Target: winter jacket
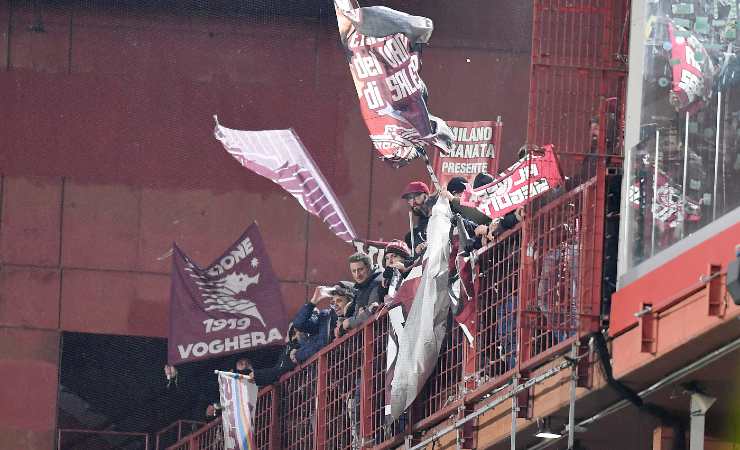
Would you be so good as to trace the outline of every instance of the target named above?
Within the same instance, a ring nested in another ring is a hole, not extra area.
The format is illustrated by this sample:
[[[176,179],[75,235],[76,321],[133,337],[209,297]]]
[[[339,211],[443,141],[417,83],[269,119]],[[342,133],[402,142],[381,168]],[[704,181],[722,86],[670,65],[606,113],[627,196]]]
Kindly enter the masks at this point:
[[[296,358],[299,363],[303,363],[325,346],[329,344],[333,338],[333,331],[337,322],[337,316],[333,309],[329,309],[319,310],[316,306],[311,303],[306,303],[298,312],[293,321],[295,329],[306,334],[300,341],[300,346],[296,354]]]
[[[295,340],[291,340],[284,346],[276,363],[273,367],[265,368],[257,368],[253,369],[254,377],[254,382],[259,386],[266,386],[274,383],[284,374],[295,368],[295,364],[290,358],[291,351],[299,348],[299,343]]]
[[[368,305],[375,303],[382,304],[386,290],[381,286],[382,278],[382,271],[377,271],[370,274],[367,280],[361,283],[353,285],[356,291],[353,303],[354,308],[352,313],[348,315],[349,325],[349,329],[353,329],[358,327],[368,319],[370,315],[368,309]]]
[[[373,302],[382,303],[382,298],[380,295],[382,276],[382,271],[375,271],[370,274],[364,282],[354,285],[356,292],[354,299],[355,312],[358,312],[360,309],[365,308]]]

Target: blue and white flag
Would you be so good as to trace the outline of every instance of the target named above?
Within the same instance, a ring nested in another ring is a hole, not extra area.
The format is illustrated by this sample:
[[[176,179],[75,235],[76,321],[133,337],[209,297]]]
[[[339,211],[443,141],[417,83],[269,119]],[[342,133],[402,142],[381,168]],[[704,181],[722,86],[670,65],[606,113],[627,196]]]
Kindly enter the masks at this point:
[[[222,423],[224,435],[224,450],[236,449],[243,450],[256,450],[254,435],[254,418],[258,389],[255,383],[249,381],[242,375],[229,372],[215,371],[218,375],[220,392],[220,401],[222,409]]]

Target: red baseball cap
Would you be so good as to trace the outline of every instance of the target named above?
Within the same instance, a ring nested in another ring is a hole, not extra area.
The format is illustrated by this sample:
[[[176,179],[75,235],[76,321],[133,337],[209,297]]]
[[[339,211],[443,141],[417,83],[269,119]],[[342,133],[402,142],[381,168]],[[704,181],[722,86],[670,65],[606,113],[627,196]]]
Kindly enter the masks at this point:
[[[409,248],[405,242],[398,240],[392,240],[387,244],[385,249],[386,253],[394,253],[404,258],[409,258],[411,255]]]
[[[400,198],[406,198],[411,194],[418,194],[422,193],[429,194],[430,192],[428,186],[424,182],[420,181],[411,181],[405,188]]]

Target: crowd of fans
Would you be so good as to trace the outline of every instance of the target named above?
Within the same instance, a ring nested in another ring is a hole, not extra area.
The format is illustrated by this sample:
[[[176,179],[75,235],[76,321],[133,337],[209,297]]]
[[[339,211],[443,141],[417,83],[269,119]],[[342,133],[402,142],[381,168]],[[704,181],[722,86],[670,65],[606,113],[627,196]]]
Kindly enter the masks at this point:
[[[244,375],[259,386],[265,386],[277,382],[283,374],[287,373],[306,361],[335,339],[359,327],[373,316],[393,302],[393,295],[415,264],[420,263],[426,248],[427,240],[427,228],[433,207],[440,195],[447,196],[456,220],[449,234],[456,244],[452,251],[468,252],[483,246],[505,230],[512,228],[522,219],[523,210],[519,209],[497,220],[493,220],[473,207],[465,206],[462,196],[471,187],[464,178],[457,177],[450,180],[445,188],[432,193],[424,181],[411,181],[401,193],[401,198],[407,201],[410,212],[414,218],[413,226],[402,239],[393,240],[386,244],[382,268],[375,268],[369,256],[361,251],[348,256],[348,270],[352,281],[338,281],[333,286],[317,286],[311,298],[305,302],[290,323],[286,337],[286,343],[273,365],[266,367],[256,367],[245,357],[238,357],[230,370]],[[472,184],[474,188],[490,183],[494,178],[484,172],[477,176]],[[217,416],[219,409],[218,401],[209,401],[206,411],[207,418]],[[176,380],[178,375],[177,369],[167,365],[164,370],[168,380]],[[320,303],[328,303],[328,308],[319,308]],[[217,399],[217,389],[212,397]]]

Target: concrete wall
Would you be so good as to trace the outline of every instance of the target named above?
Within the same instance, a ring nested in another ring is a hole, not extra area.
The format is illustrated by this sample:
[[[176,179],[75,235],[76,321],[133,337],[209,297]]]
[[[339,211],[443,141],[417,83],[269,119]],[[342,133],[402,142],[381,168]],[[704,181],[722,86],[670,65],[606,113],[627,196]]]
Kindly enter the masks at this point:
[[[51,449],[54,437],[59,337],[60,330],[164,337],[167,331],[170,259],[166,255],[174,239],[200,264],[208,264],[255,219],[261,226],[290,311],[295,311],[312,285],[349,277],[343,267],[350,249],[272,183],[242,169],[212,137],[212,113],[226,126],[245,129],[295,128],[339,196],[359,233],[375,240],[402,236],[406,222],[406,206],[396,195],[409,179],[425,174],[420,163],[397,172],[374,159],[332,19],[275,16],[259,18],[218,10],[159,10],[140,2],[79,6],[78,2],[0,2],[0,370],[0,399],[5,406],[23,400],[36,404],[20,413],[11,407],[0,413],[0,448]],[[383,3],[434,19],[437,27],[430,46],[424,51],[422,74],[431,91],[430,108],[436,115],[453,120],[484,120],[504,116],[504,164],[508,162],[525,138],[531,18],[528,5],[516,2],[412,0]]]

